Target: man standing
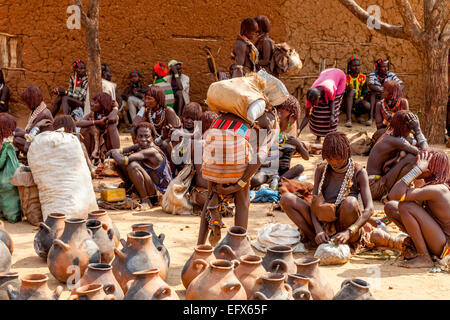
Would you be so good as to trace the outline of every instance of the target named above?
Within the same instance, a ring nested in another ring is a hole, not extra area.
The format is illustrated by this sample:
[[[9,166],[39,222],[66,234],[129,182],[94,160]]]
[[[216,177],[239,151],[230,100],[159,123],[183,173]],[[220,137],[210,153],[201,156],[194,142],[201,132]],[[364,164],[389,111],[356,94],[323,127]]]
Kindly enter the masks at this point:
[[[188,76],[182,73],[182,62],[175,60],[170,60],[168,63],[169,73],[170,74],[163,78],[166,82],[171,84],[173,92],[175,97],[175,101],[174,108],[179,117],[182,113],[184,106],[190,102],[189,91],[190,84],[189,82],[190,80]]]

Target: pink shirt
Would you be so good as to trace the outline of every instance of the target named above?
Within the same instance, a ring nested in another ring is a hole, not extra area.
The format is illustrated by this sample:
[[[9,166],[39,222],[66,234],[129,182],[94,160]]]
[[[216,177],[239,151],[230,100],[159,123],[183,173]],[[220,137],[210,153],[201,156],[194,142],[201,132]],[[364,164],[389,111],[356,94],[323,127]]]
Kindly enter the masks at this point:
[[[313,88],[320,87],[324,88],[325,94],[325,101],[327,104],[330,100],[334,100],[337,95],[344,93],[346,86],[346,79],[345,74],[342,70],[335,68],[330,68],[322,71],[319,76],[316,80],[311,87]],[[306,108],[312,107],[311,103],[308,101],[306,101]]]

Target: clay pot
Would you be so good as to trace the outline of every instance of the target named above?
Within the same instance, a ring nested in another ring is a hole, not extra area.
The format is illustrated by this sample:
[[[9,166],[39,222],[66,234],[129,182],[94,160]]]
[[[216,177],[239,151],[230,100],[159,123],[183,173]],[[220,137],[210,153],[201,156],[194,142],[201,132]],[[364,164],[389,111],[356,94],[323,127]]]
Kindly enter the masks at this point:
[[[295,264],[297,265],[297,274],[300,274],[309,278],[309,290],[311,293],[313,300],[331,300],[334,295],[332,288],[328,282],[320,272],[319,265],[320,259],[313,257],[308,257],[295,260]]]
[[[287,279],[287,283],[291,286],[292,290],[292,295],[295,301],[296,300],[312,300],[312,296],[310,291],[309,290],[309,278],[305,276],[298,274],[289,274]]]
[[[166,262],[160,253],[153,244],[151,234],[144,231],[136,231],[128,234],[127,240],[126,244],[122,239],[123,249],[121,250],[115,248],[114,251],[117,257],[112,261],[113,272],[123,291],[126,293],[127,287],[127,282],[134,279],[133,273],[139,271],[156,268],[160,269],[160,275],[163,280],[166,278],[168,270]]]
[[[89,219],[86,224],[87,228],[92,231],[92,237],[95,242],[99,248],[101,255],[101,263],[109,263],[113,260],[115,256],[114,252],[115,244],[113,237],[114,237],[114,231],[107,226],[106,224],[102,224],[99,220]]]
[[[17,272],[3,272],[1,273],[0,274],[0,300],[9,300],[9,298],[7,292],[7,287],[8,285],[12,285],[13,289],[17,290],[19,288],[20,284],[19,276]]]
[[[238,226],[234,226],[227,230],[227,234],[221,242],[217,246],[214,250],[214,253],[217,259],[234,260],[239,258],[244,255],[254,255],[255,253],[251,247],[250,242],[247,237],[247,232],[245,228]]]
[[[53,244],[48,254],[47,263],[50,271],[55,278],[62,282],[66,282],[70,275],[74,274],[74,268],[79,268],[79,274],[83,275],[89,263],[99,263],[101,259],[100,249],[92,238],[92,233],[86,226],[86,220],[82,219],[66,219],[64,232],[59,238],[54,240]]]
[[[202,259],[208,262],[216,259],[213,253],[213,247],[209,245],[197,245],[194,250],[194,252],[185,264],[182,270],[181,276],[184,287],[187,288],[193,279],[195,279],[202,271],[202,264],[197,264],[192,263],[197,259]]]
[[[262,282],[261,287],[251,298],[251,300],[293,300],[291,287],[285,282],[286,276],[285,274],[277,273],[267,273],[262,276]]]
[[[144,231],[149,232],[152,236],[152,240],[154,245],[163,256],[167,263],[167,268],[169,268],[170,264],[170,257],[169,253],[167,249],[163,244],[165,238],[165,234],[161,233],[158,237],[156,234],[153,228],[153,224],[149,223],[138,223],[140,224],[136,224],[132,225],[132,231]]]
[[[104,287],[102,284],[95,283],[89,284],[81,287],[75,290],[75,294],[69,296],[68,300],[115,300],[115,296],[109,293],[114,292],[114,286]]]
[[[343,281],[340,291],[336,295],[332,300],[375,300],[370,291],[370,287],[369,283],[363,280],[359,279],[348,279]]]
[[[94,283],[103,284],[107,288],[113,285],[114,289],[112,294],[115,296],[115,300],[122,300],[124,297],[124,293],[118,282],[114,276],[112,270],[112,266],[108,264],[98,263],[88,264],[86,271],[80,280],[79,287]],[[72,290],[72,294],[76,294],[76,289]]]
[[[288,274],[296,273],[297,267],[294,261],[292,248],[288,246],[275,246],[268,248],[266,253],[262,260],[262,265],[267,272]]]
[[[0,272],[8,272],[10,269],[12,260],[10,251],[4,242],[0,241]]]
[[[110,230],[111,228],[114,232],[114,238],[115,246],[119,248],[120,242],[120,235],[119,231],[117,227],[109,216],[105,210],[99,210],[91,212],[88,215],[88,219],[93,219],[98,220],[103,223],[107,225]]]
[[[0,221],[0,241],[4,242],[5,244],[8,248],[12,256],[13,250],[13,242],[11,237],[8,233],[5,228],[4,222],[2,221]]]
[[[129,281],[127,285],[128,289],[126,294],[124,300],[179,300],[179,298],[175,291],[169,287],[167,283],[162,280],[159,274],[160,272],[158,268],[140,271],[133,273],[135,279]]]
[[[247,300],[247,295],[245,290],[234,273],[234,269],[237,265],[237,261],[232,262],[232,261],[220,259],[218,260],[214,260],[209,263],[202,259],[198,259],[192,262],[203,264],[203,272],[191,282],[186,291],[186,300]]]
[[[262,265],[262,258],[258,256],[254,255],[245,255],[240,258],[240,262],[238,267],[234,271],[237,277],[242,284],[246,292],[247,297],[251,297],[260,287],[262,282],[262,277],[266,272]]]
[[[64,222],[66,217],[65,214],[59,213],[52,213],[47,216],[45,222],[39,222],[39,230],[36,234],[34,238],[34,249],[37,254],[42,258],[46,259],[49,251],[53,243],[53,241],[61,236],[64,230],[65,225]]]
[[[21,278],[21,283],[20,287],[17,291],[11,284],[7,286],[7,292],[10,300],[58,300],[63,290],[63,286],[59,286],[52,292],[48,287],[48,277],[43,274],[30,274]]]

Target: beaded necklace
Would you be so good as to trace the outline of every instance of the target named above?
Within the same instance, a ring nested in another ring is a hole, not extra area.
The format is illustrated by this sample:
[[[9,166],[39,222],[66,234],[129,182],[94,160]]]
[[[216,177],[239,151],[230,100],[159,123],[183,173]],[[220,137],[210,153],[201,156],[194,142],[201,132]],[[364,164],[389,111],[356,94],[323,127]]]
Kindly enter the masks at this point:
[[[354,169],[355,169],[353,161],[350,157],[346,166],[346,167],[341,170],[333,170],[339,173],[343,173],[346,172],[343,182],[342,182],[338,196],[335,202],[335,204],[337,207],[348,194],[352,185],[351,181],[353,177],[354,173]],[[328,167],[328,165],[327,165],[322,174],[321,180],[319,184],[318,193],[319,195],[322,194],[322,188],[325,178]]]
[[[151,118],[155,127],[159,129],[162,125],[165,119],[165,114],[164,109],[163,107],[160,111],[153,113],[151,113],[151,117],[148,118]],[[159,122],[155,122],[158,116],[160,116],[160,118]]]

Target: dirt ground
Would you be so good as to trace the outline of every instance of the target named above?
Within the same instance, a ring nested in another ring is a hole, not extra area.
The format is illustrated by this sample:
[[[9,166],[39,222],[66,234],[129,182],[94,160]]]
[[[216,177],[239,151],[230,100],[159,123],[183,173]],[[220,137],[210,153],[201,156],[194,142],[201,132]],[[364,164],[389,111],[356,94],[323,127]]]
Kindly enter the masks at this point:
[[[406,269],[396,265],[397,258],[394,252],[373,251],[353,256],[347,264],[340,266],[330,266],[320,267],[336,293],[345,279],[352,278],[358,278],[368,281],[372,286],[371,290],[375,299],[392,299],[396,300],[423,299],[435,300],[442,299],[450,299],[450,278],[448,273],[430,273],[428,269]],[[126,211],[107,211],[119,230],[121,237],[125,239],[127,234],[131,231],[131,225],[137,223],[153,223],[157,234],[164,233],[166,239],[164,243],[170,252],[171,263],[167,281],[176,291],[182,300],[185,295],[185,290],[181,282],[181,270],[192,253],[196,243],[199,221],[199,216],[175,216],[162,212],[161,208],[154,208],[150,212]],[[10,224],[6,222],[6,229],[13,238],[14,246],[13,260],[11,271],[16,271],[21,276],[31,273],[43,273],[49,277],[49,286],[52,290],[58,285],[63,285],[65,289],[60,299],[66,299],[70,293],[64,285],[58,282],[50,273],[44,260],[37,256],[33,247],[33,239],[38,229],[25,222]],[[293,225],[284,213],[280,211],[274,211],[274,216],[267,216],[271,204],[252,204],[250,208],[248,234],[253,241],[256,237],[257,231],[267,223],[284,223]],[[304,166],[308,181],[312,181],[316,163],[321,160],[321,156],[312,156],[308,162],[294,157],[292,165],[300,163]],[[350,129],[344,127],[342,117],[339,129],[350,135],[360,131],[366,131],[371,135],[375,129],[356,124]],[[116,178],[95,180],[95,185],[101,184],[116,184],[120,181]],[[314,138],[306,128],[300,138],[305,141],[313,142]],[[127,134],[121,134],[122,146],[130,145],[131,141]],[[356,161],[362,164],[366,163],[368,157],[353,157]],[[375,211],[384,209],[381,203],[375,202]],[[233,225],[233,218],[225,218],[224,222],[228,225]],[[389,229],[394,233],[398,232],[397,228],[390,225]],[[263,256],[265,254],[254,249],[256,254]],[[295,259],[304,256],[304,254],[295,254]],[[445,150],[445,145],[434,146]],[[311,251],[305,255],[312,256],[315,251]]]

